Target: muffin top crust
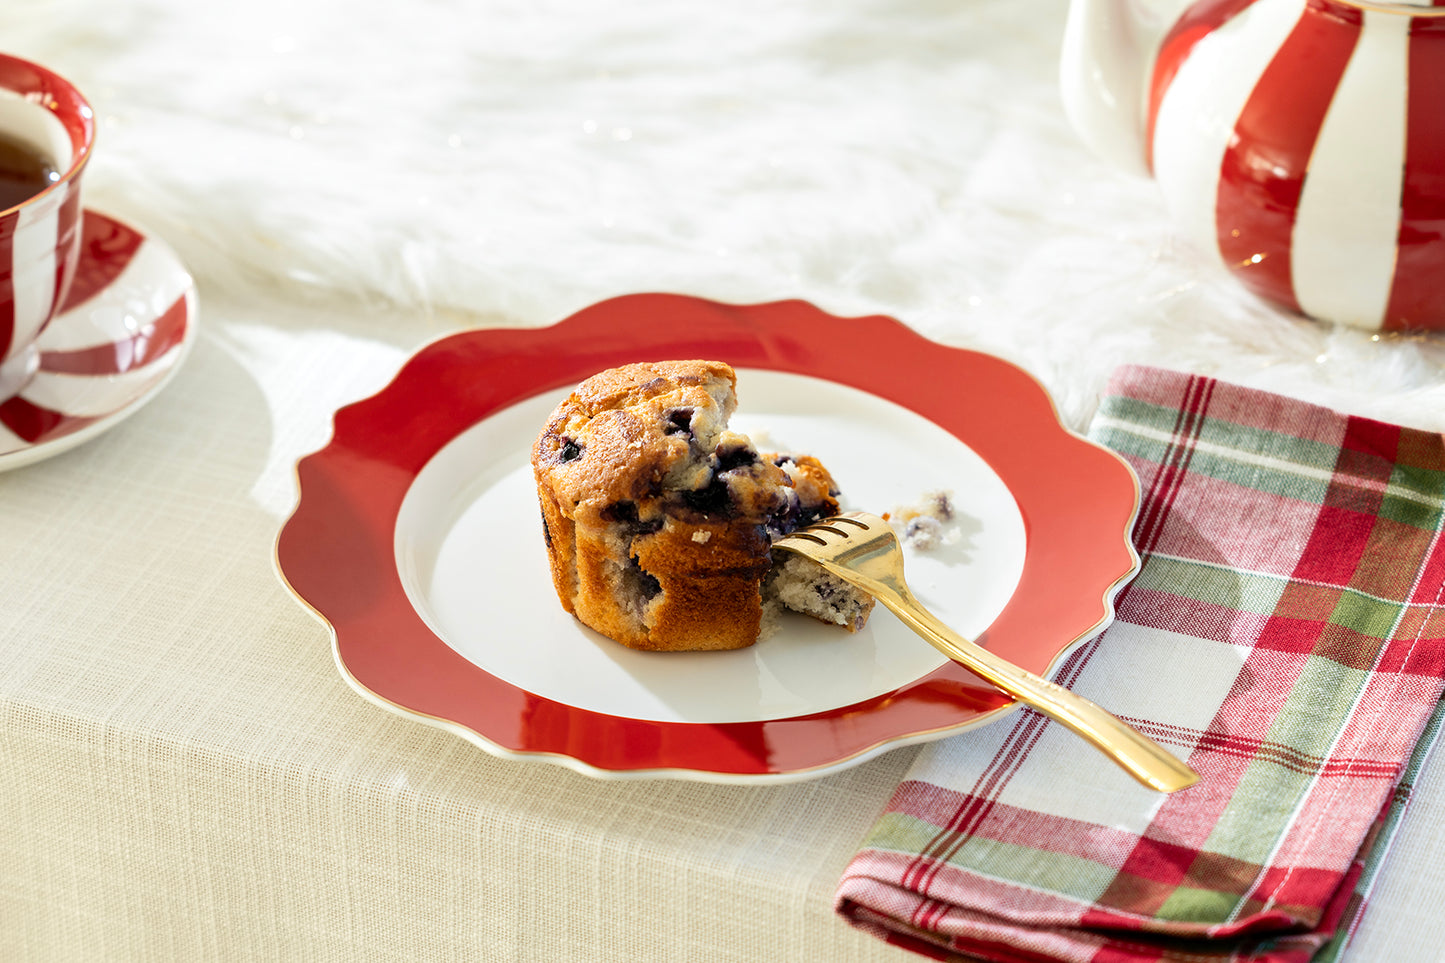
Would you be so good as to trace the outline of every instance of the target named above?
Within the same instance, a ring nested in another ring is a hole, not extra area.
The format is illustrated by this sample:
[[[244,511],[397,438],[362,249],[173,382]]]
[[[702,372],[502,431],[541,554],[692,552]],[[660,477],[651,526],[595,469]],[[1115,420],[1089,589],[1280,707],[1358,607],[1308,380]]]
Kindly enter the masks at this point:
[[[604,371],[584,381],[559,405],[534,444],[533,463],[545,469],[554,494],[581,521],[621,501],[642,502],[668,491],[690,491],[704,488],[712,478],[709,457],[725,441],[726,425],[736,405],[734,370],[726,363],[711,361],[668,361],[629,364]]]

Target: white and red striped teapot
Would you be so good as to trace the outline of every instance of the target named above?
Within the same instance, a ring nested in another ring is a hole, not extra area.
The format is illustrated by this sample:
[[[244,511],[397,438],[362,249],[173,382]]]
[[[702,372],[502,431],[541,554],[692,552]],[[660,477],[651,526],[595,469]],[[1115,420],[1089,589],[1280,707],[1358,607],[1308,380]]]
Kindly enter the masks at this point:
[[[1445,0],[1071,0],[1062,56],[1062,88],[1066,113],[1085,141],[1103,156],[1156,178],[1176,226],[1194,244],[1216,256],[1254,294],[1318,319],[1375,330],[1445,330]]]

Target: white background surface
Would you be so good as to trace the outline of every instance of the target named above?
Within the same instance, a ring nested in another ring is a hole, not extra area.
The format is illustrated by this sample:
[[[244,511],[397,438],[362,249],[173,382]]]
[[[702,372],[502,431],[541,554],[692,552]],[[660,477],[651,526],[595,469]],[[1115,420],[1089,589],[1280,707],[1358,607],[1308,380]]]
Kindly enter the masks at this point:
[[[0,9],[2,47],[60,70],[87,91],[100,114],[100,143],[87,180],[90,203],[151,228],[178,251],[200,282],[202,338],[165,395],[109,434],[61,457],[0,477],[0,957],[11,959],[912,959],[835,921],[828,907],[841,868],[907,767],[909,748],[815,783],[767,788],[598,783],[564,770],[499,761],[452,736],[398,719],[358,698],[335,673],[324,628],[291,600],[270,570],[273,536],[294,502],[294,459],[324,444],[335,407],[376,391],[416,347],[448,331],[479,325],[543,326],[608,295],[658,289],[742,302],[802,296],[837,314],[889,313],[939,341],[1000,353],[1049,386],[1068,425],[1083,429],[1109,371],[1127,361],[1188,369],[1431,430],[1445,429],[1445,348],[1439,339],[1379,339],[1274,313],[1212,274],[1170,232],[1154,189],[1087,156],[1063,124],[1055,82],[1063,0],[698,4],[259,2],[225,6],[158,0],[11,0]],[[1438,765],[1426,774],[1351,959],[1439,960],[1445,794]]]

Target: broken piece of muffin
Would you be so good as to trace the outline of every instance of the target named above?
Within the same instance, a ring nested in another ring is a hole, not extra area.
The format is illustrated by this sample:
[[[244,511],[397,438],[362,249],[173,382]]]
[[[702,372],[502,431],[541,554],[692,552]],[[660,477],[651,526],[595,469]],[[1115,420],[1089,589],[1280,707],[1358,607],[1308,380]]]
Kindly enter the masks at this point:
[[[830,474],[815,457],[785,453],[759,453],[746,436],[726,428],[737,403],[735,371],[723,362],[691,360],[630,364],[602,372],[581,383],[554,411],[533,445],[532,458],[554,586],[562,606],[591,628],[631,648],[674,651],[742,648],[754,644],[765,629],[764,610],[784,606],[857,631],[871,612],[872,598],[802,558],[771,560],[771,541],[838,510],[837,489]]]

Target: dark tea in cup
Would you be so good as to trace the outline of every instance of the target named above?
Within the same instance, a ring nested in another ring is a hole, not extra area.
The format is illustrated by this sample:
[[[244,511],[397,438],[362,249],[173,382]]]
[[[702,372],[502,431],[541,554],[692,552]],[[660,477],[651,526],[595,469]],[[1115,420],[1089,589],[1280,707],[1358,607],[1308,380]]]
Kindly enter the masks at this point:
[[[54,162],[35,146],[0,131],[0,211],[17,206],[35,196],[58,181],[62,173]]]

